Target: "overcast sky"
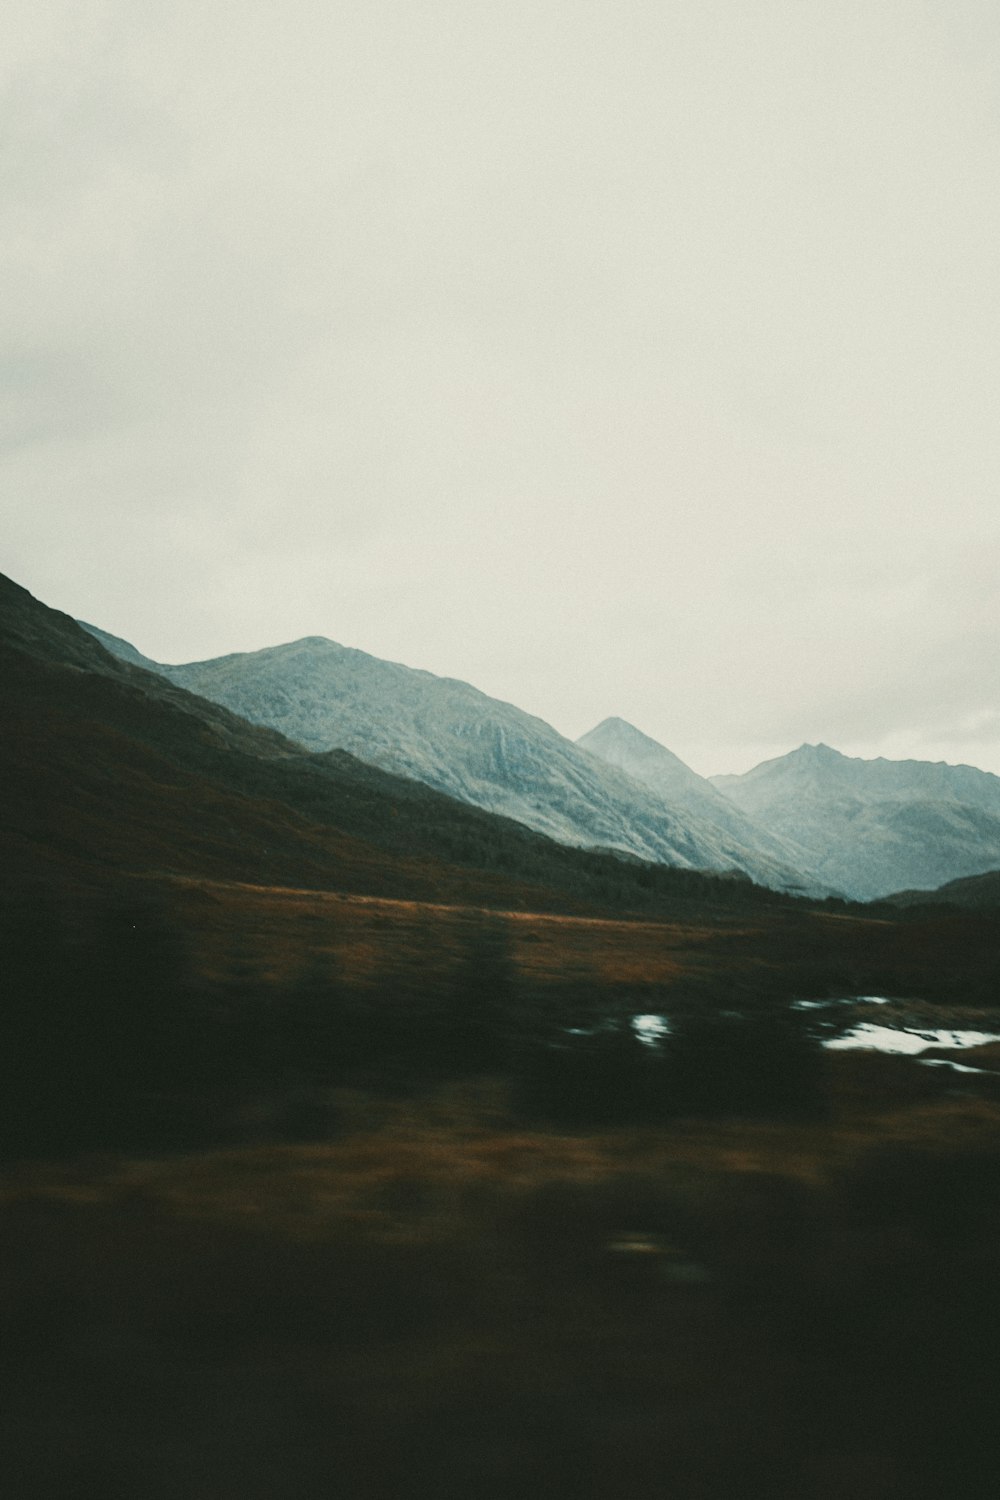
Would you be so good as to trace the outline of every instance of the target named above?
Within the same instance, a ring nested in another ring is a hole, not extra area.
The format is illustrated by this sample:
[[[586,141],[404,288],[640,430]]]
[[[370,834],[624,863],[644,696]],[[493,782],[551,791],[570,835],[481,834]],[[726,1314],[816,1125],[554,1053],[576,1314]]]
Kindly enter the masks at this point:
[[[993,0],[378,0],[101,0],[6,0],[0,25],[0,491],[3,569],[47,602],[125,636],[158,660],[190,660],[316,634],[481,686],[577,736],[611,713],[629,719],[704,773],[737,769],[818,739],[851,753],[963,760],[1000,772],[1000,296],[1000,9]]]

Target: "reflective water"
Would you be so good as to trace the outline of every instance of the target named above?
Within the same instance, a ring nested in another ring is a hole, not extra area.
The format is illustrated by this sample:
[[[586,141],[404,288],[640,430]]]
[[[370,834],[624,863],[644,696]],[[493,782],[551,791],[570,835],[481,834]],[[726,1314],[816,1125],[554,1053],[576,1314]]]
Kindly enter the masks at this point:
[[[969,1066],[946,1059],[932,1058],[918,1058],[917,1062],[926,1067],[943,1067],[958,1073],[982,1075],[990,1074],[992,1070]]]
[[[889,1054],[911,1056],[929,1066],[949,1067],[955,1071],[980,1073],[988,1070],[975,1068],[945,1059],[921,1059],[920,1054],[930,1048],[965,1049],[1000,1041],[1000,1034],[964,1028],[944,1028],[883,1024],[865,1021],[857,1023],[841,1034],[829,1035],[821,1044],[829,1050],[848,1050],[863,1049]],[[820,1031],[835,1032],[839,1029],[833,1013],[844,1007],[885,1006],[893,1003],[890,997],[875,995],[858,995],[816,999],[803,999],[792,1002],[791,1008],[796,1011],[826,1013],[826,1017],[816,1016]],[[657,1047],[670,1035],[672,1028],[669,1017],[663,1014],[645,1013],[631,1016],[631,1025],[640,1041],[651,1047]]]
[[[890,998],[882,996],[865,995],[861,996],[840,997],[811,1000],[799,1000],[792,1002],[792,1009],[800,1011],[823,1010],[838,1006],[851,1005],[885,1005],[890,1003]]]
[[[656,1047],[662,1039],[670,1033],[671,1027],[668,1018],[661,1014],[638,1014],[631,1017],[631,1024],[640,1040],[650,1046]]]
[[[825,1041],[823,1045],[830,1050],[867,1048],[885,1053],[916,1055],[930,1047],[956,1048],[969,1048],[1000,1040],[1000,1034],[969,1030],[895,1027],[881,1026],[865,1022],[854,1027],[843,1036]]]

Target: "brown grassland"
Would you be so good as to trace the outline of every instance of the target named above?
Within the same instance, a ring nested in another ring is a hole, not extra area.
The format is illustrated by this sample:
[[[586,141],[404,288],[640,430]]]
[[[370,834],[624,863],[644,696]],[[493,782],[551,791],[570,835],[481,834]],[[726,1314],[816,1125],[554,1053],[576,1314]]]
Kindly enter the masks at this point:
[[[929,1097],[883,1106],[903,1080],[842,1057],[836,1114],[820,1126],[684,1120],[667,1129],[561,1133],[527,1128],[507,1108],[502,1082],[453,1085],[408,1101],[342,1097],[343,1136],[326,1144],[250,1147],[153,1160],[110,1158],[12,1168],[3,1180],[3,1446],[10,1494],[29,1496],[519,1496],[541,1489],[559,1496],[919,1497],[993,1494],[992,1382],[998,1326],[1000,1107],[974,1098]]]
[[[300,1500],[331,1496],[640,1497],[907,1500],[995,1495],[991,1397],[1000,1324],[1000,1111],[992,1081],[869,1054],[830,1056],[821,1114],[811,1119],[690,1118],[610,1129],[558,1128],[524,1114],[506,1076],[479,1076],[394,1090],[332,1089],[329,1137],[304,1144],[275,1143],[265,1109],[243,1116],[241,1144],[175,1154],[95,1153],[71,1160],[11,1162],[0,1181],[0,1367],[7,1387],[0,1432],[9,1495]],[[666,1002],[691,982],[724,985],[749,972],[798,988],[815,975],[816,956],[863,979],[920,963],[929,943],[920,929],[806,914],[787,924],[632,922],[518,912],[501,917],[518,976],[541,993],[567,983],[654,993]],[[236,962],[279,990],[308,959],[371,993],[410,974],[444,985],[486,915],[475,908],[176,878],[157,885],[205,973],[224,975]],[[981,1018],[987,1011],[919,997],[908,1003],[924,1016]],[[955,939],[974,976],[991,946]]]

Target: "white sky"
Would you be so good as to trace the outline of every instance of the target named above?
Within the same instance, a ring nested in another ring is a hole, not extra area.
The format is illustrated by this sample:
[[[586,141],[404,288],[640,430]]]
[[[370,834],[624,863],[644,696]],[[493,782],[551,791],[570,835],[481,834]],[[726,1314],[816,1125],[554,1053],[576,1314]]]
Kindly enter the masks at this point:
[[[317,634],[478,685],[577,735],[611,713],[631,720],[708,775],[821,739],[849,753],[966,760],[1000,772],[997,634],[1000,549],[1000,9],[993,0],[402,0],[141,0],[6,0],[0,25],[0,567],[49,603],[115,631],[161,661],[200,658]]]

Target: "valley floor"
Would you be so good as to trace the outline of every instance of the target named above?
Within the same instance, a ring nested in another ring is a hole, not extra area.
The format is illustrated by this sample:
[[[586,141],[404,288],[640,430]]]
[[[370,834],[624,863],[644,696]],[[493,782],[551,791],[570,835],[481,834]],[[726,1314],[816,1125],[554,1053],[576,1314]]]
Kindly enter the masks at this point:
[[[804,908],[652,920],[512,911],[163,875],[128,882],[134,910],[88,896],[47,911],[28,895],[13,909],[20,967],[8,1024],[23,1061],[10,1068],[4,1119],[11,1133],[0,1185],[0,1485],[15,1500],[414,1500],[620,1500],[994,1500],[1000,1489],[993,1421],[1000,1346],[1000,1102],[992,1053],[977,1075],[921,1066],[911,1058],[821,1051],[808,1102],[775,1091],[756,1120],[736,1113],[754,1024],[719,1030],[687,1063],[708,1087],[700,1119],[646,1110],[627,1084],[650,1070],[627,1018],[641,1011],[723,1021],[745,1002],[800,1020],[792,999],[887,994],[878,1019],[998,1032],[994,917],[893,919]],[[617,1127],[582,1118],[544,1067],[572,1035],[630,1042],[628,1073],[613,1046],[593,1077]],[[353,1071],[338,1071],[342,1038],[364,1041]],[[126,1084],[156,1057],[163,1063],[131,1096]],[[767,1073],[766,1048],[749,1063]]]
[[[840,1056],[832,1119],[817,1125],[682,1120],[662,1129],[563,1133],[526,1128],[510,1111],[502,1081],[477,1080],[402,1101],[342,1092],[339,1135],[322,1145],[252,1147],[146,1160],[109,1157],[11,1167],[2,1178],[0,1364],[7,1393],[0,1425],[6,1493],[24,1500],[59,1497],[243,1500],[403,1497],[681,1497],[685,1500],[938,1500],[996,1495],[1000,1481],[993,1430],[1000,1326],[1000,1105],[947,1091],[885,1108],[899,1060]]]

